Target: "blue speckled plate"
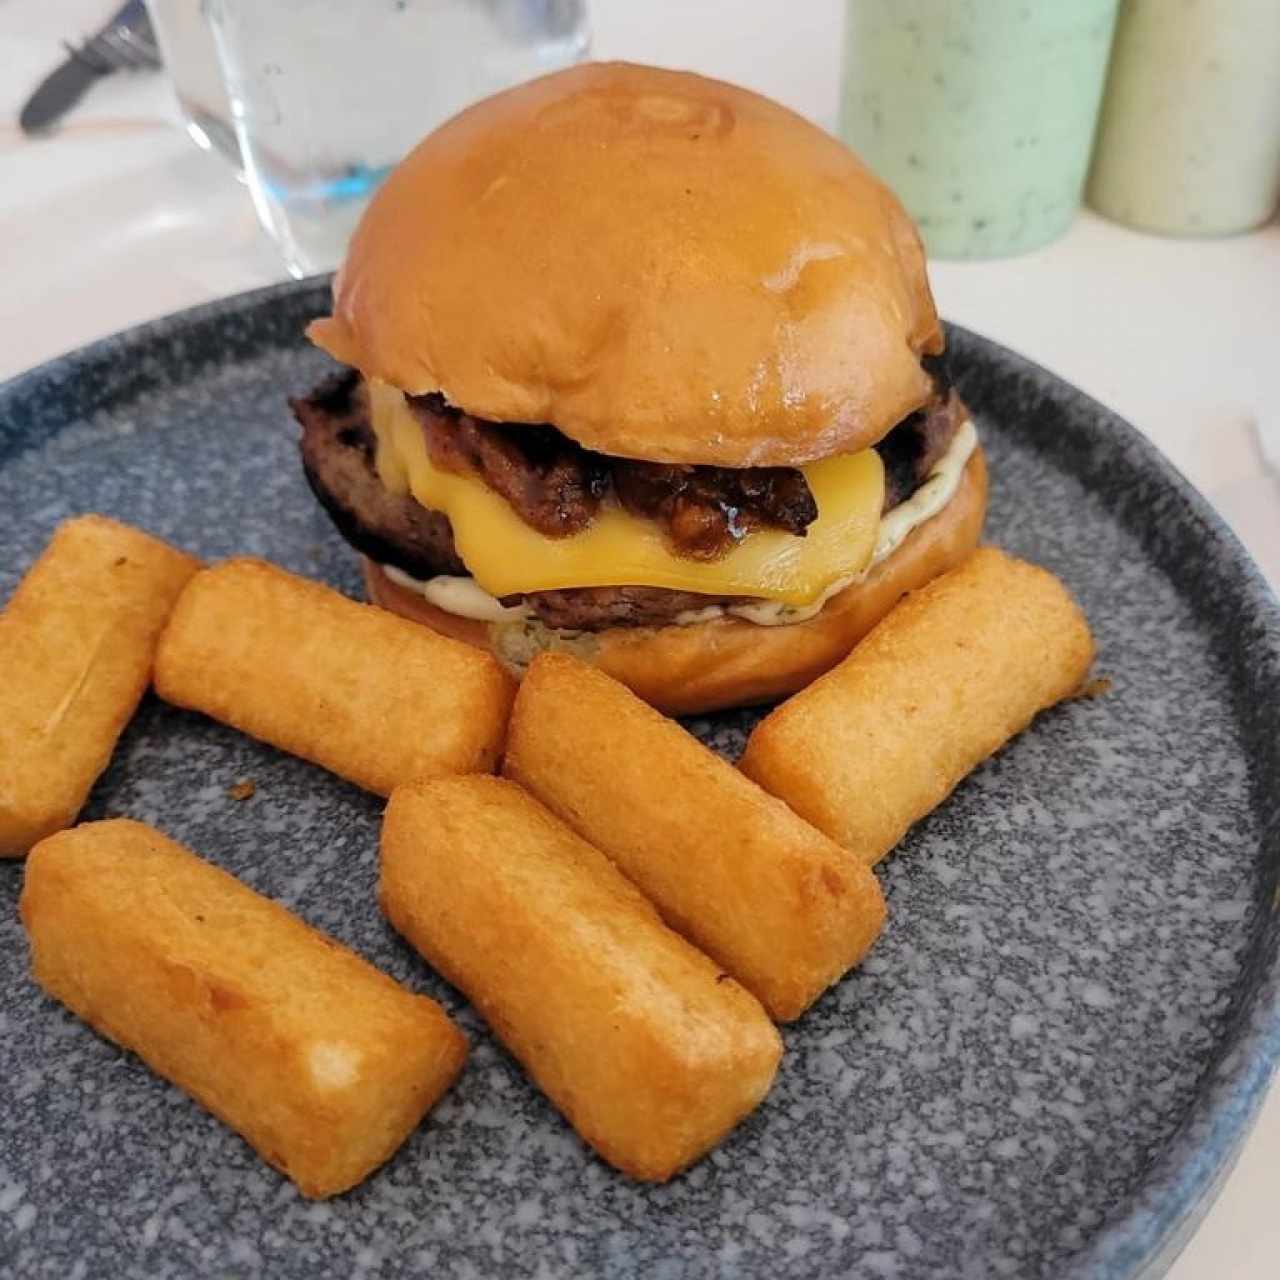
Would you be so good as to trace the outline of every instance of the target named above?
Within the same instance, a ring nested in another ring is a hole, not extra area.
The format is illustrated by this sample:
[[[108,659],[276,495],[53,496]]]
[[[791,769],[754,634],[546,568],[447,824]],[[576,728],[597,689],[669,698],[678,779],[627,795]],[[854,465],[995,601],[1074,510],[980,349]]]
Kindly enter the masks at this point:
[[[464,1004],[394,937],[373,902],[379,801],[216,724],[147,700],[90,800],[86,817],[125,813],[158,825],[449,1007],[473,1038],[473,1056],[458,1086],[390,1163],[349,1196],[311,1205],[201,1109],[42,996],[26,977],[26,947],[15,913],[22,866],[0,864],[0,1273],[27,1276],[566,1276],[1134,1277],[1158,1274],[1204,1208],[1255,1114],[1280,1045],[1276,976],[1280,787],[1280,624],[1275,603],[1231,535],[1183,480],[1122,421],[1033,365],[959,330],[952,335],[963,392],[979,415],[994,478],[989,534],[1065,577],[1095,623],[1110,694],[1058,708],[970,778],[882,867],[891,918],[873,956],[786,1033],[788,1052],[772,1096],[712,1157],[661,1189],[632,1184],[589,1155]],[[252,552],[355,592],[356,567],[305,488],[284,395],[308,389],[327,363],[300,336],[327,293],[314,281],[231,299],[110,339],[24,375],[0,391],[0,599],[63,517],[92,509],[135,522],[207,557]],[[743,713],[693,722],[698,733],[733,754],[754,717]],[[237,803],[226,789],[249,777],[257,794]]]

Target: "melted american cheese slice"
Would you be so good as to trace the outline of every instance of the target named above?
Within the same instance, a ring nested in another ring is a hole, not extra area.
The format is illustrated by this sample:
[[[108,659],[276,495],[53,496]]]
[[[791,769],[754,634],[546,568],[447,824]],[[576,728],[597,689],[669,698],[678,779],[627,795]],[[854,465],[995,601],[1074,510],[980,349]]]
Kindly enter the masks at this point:
[[[701,562],[674,554],[658,523],[632,515],[613,502],[605,502],[585,531],[560,538],[548,538],[524,523],[503,498],[476,477],[438,469],[429,458],[422,429],[400,391],[376,380],[369,380],[371,419],[378,440],[377,466],[384,484],[394,493],[410,493],[421,504],[449,515],[458,552],[480,587],[494,596],[576,587],[636,585],[717,595],[744,595],[800,606],[820,598],[830,583],[863,571],[874,552],[884,494],[883,464],[874,450],[824,459],[803,469],[820,513],[802,538],[774,528],[752,531],[717,561]]]

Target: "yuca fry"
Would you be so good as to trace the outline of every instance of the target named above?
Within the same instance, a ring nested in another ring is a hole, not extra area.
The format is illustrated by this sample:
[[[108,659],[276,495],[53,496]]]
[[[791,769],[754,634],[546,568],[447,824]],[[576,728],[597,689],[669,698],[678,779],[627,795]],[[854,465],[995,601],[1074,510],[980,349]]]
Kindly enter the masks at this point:
[[[204,712],[270,744],[318,764],[377,794],[386,795],[400,782],[443,773],[492,770],[500,752],[515,684],[492,656],[258,560],[235,559],[201,572],[184,592],[160,641],[155,674],[156,692],[172,703]]]
[[[782,1050],[778,1034],[755,999],[707,958],[665,927],[650,904],[612,865],[512,782],[473,775],[416,783],[396,790],[387,808],[382,832],[380,899],[388,919],[433,966],[470,998],[492,1028],[583,1138],[608,1162],[638,1179],[663,1181],[701,1156],[762,1100],[772,1081]]]
[[[120,734],[136,708],[150,677],[156,640],[179,592],[199,567],[199,561],[140,531],[98,515],[87,515],[62,523],[0,616],[0,857],[20,857],[41,838],[71,824],[110,757]]]
[[[574,657],[544,653],[531,664],[516,699],[503,769],[600,850],[655,903],[667,923],[718,961],[780,1020],[797,1018],[814,999],[862,958],[882,928],[885,908],[877,879],[862,863],[750,781],[679,726],[644,703],[623,686]]]
[[[1039,711],[1073,694],[1086,678],[1095,651],[1086,618],[1065,587],[1049,572],[989,547],[980,549],[964,564],[908,597],[838,666],[762,720],[751,735],[740,766],[744,772],[871,865],[891,851],[909,827],[939,804],[972,769],[1027,725]]]
[[[457,1076],[466,1055],[466,1040],[438,1004],[409,992],[351,952],[193,853],[141,823],[120,819],[87,824],[44,840],[30,855],[19,909],[31,942],[33,975],[40,986],[103,1034],[129,1049],[240,1133],[263,1157],[311,1197],[330,1197],[358,1183],[393,1153]]]

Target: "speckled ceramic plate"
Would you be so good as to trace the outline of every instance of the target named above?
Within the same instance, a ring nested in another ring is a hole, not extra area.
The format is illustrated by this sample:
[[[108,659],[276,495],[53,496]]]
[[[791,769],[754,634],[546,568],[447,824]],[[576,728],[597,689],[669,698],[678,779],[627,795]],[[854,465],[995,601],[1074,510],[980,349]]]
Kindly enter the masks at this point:
[[[0,1272],[24,1276],[519,1277],[1128,1277],[1158,1274],[1207,1203],[1255,1113],[1280,1045],[1276,973],[1280,790],[1280,630],[1275,602],[1235,541],[1182,479],[1121,420],[1036,367],[961,330],[952,336],[963,392],[978,414],[994,477],[989,535],[1065,577],[1095,623],[1109,695],[1057,708],[967,781],[882,867],[890,923],[870,959],[785,1032],[788,1051],[771,1097],[712,1156],[664,1188],[635,1186],[591,1156],[460,999],[397,941],[373,901],[379,801],[211,721],[146,701],[84,815],[128,814],[160,826],[451,1009],[471,1036],[474,1051],[459,1084],[391,1162],[348,1196],[309,1204],[217,1121],[40,994],[27,978],[25,942],[14,911],[23,869],[0,863]],[[305,488],[284,395],[305,390],[326,368],[300,330],[326,303],[322,285],[302,283],[229,300],[110,339],[24,375],[0,391],[0,599],[63,517],[91,509],[133,521],[209,558],[249,552],[356,592],[355,563]],[[698,733],[732,756],[754,716],[742,713],[692,722]],[[257,794],[237,802],[227,788],[248,777]]]

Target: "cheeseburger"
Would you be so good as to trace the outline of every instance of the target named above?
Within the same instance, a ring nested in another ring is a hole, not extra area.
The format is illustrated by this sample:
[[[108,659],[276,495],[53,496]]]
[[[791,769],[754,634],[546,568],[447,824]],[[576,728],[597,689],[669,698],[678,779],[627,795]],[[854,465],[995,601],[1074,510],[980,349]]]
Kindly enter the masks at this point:
[[[898,201],[841,143],[795,114],[748,91],[689,74],[621,64],[588,64],[517,87],[474,105],[428,136],[389,177],[364,214],[334,283],[332,316],[313,322],[308,336],[347,368],[295,406],[307,478],[338,529],[362,556],[372,601],[492,652],[517,673],[541,650],[567,650],[589,660],[671,714],[771,700],[801,687],[841,659],[900,598],[967,557],[978,539],[986,507],[986,470],[970,419],[949,383],[920,240]]]

